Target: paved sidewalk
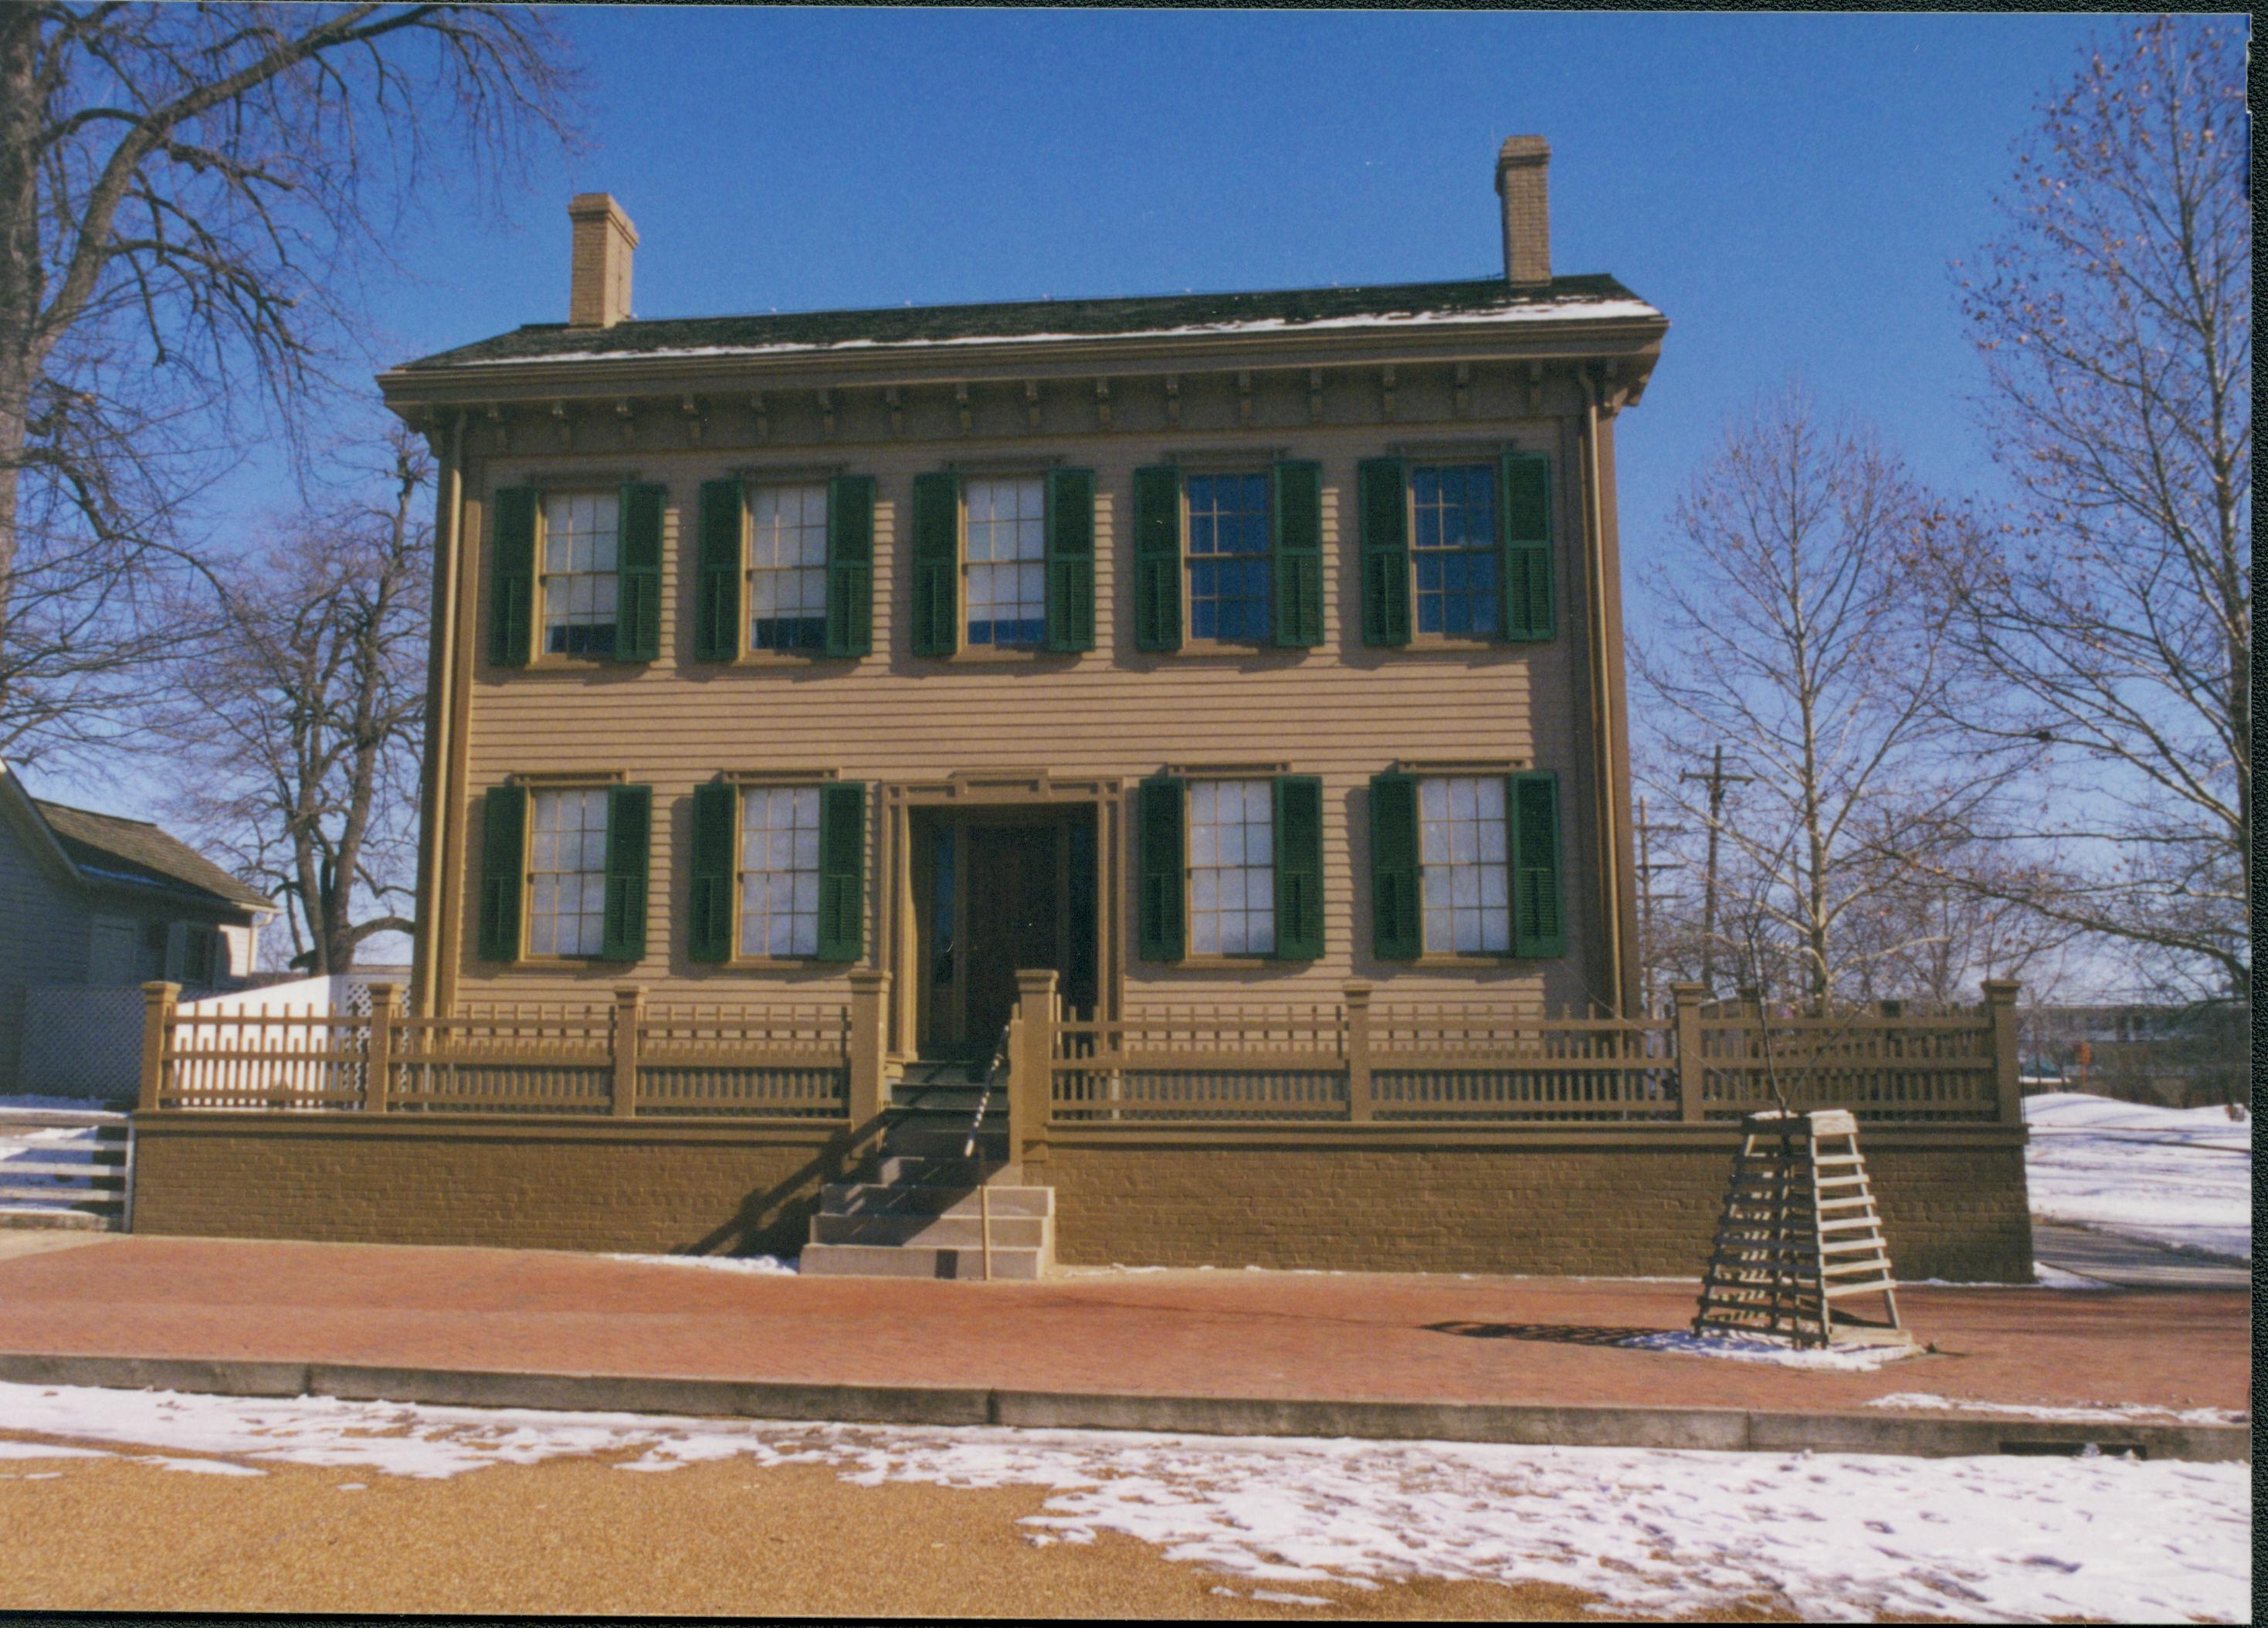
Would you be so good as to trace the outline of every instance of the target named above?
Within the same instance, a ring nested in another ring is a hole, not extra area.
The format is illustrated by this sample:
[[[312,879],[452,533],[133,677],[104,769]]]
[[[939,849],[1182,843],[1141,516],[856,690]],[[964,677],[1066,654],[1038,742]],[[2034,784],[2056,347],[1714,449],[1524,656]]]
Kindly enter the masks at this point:
[[[1919,1286],[1900,1292],[1908,1326],[1937,1351],[1866,1373],[1808,1370],[1613,1346],[1627,1334],[1681,1329],[1691,1314],[1694,1285],[1678,1282],[1220,1271],[1100,1271],[1021,1285],[771,1277],[566,1253],[113,1236],[0,1254],[0,1352],[879,1386],[975,1387],[1134,1396],[1850,1411],[1890,1392],[1919,1392],[1973,1403],[2242,1410],[2250,1405],[2250,1294],[2242,1291],[2097,1292]]]

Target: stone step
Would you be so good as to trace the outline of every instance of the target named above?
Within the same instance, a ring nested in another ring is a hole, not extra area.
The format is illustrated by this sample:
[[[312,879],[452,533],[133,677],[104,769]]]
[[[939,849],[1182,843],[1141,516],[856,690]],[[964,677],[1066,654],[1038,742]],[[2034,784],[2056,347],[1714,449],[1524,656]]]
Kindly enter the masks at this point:
[[[799,1263],[801,1276],[834,1275],[976,1280],[984,1275],[983,1252],[980,1248],[813,1243],[806,1245]],[[1051,1250],[1039,1248],[996,1248],[991,1250],[991,1271],[994,1280],[1036,1280],[1043,1275]]]
[[[862,1214],[837,1215],[821,1214],[812,1219],[811,1241],[819,1244],[980,1248],[984,1237],[984,1221],[977,1215]],[[990,1219],[991,1239],[996,1254],[1003,1248],[1043,1249],[1052,1241],[1052,1222],[1049,1217],[1003,1215],[997,1212]]]
[[[831,1215],[893,1213],[914,1215],[976,1214],[982,1207],[977,1191],[948,1186],[830,1183],[822,1186],[822,1213]],[[1005,1185],[995,1182],[989,1187],[989,1203],[993,1215],[1050,1216],[1054,1213],[1053,1188]]]
[[[895,1186],[916,1185],[972,1190],[981,1182],[1001,1186],[1020,1187],[1025,1185],[1021,1165],[994,1160],[976,1160],[941,1157],[892,1155],[880,1160],[876,1178],[880,1183]]]
[[[889,1097],[894,1106],[921,1107],[941,1111],[973,1111],[985,1090],[981,1083],[955,1083],[912,1087],[902,1083],[892,1088]],[[998,1101],[1001,1094],[995,1090],[993,1098]]]
[[[887,1155],[956,1160],[966,1158],[970,1137],[966,1124],[954,1129],[899,1124],[888,1127],[883,1134],[882,1151]],[[1005,1131],[988,1131],[976,1138],[976,1157],[998,1161],[1005,1159],[1008,1149]]]

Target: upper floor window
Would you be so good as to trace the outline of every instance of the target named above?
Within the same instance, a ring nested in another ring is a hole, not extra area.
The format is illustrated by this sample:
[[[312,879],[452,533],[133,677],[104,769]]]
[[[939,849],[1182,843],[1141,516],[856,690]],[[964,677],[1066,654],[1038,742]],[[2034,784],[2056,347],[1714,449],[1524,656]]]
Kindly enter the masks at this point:
[[[600,788],[535,791],[530,799],[531,826],[528,860],[527,945],[533,954],[565,956],[596,955],[600,953],[606,900],[608,791]]]
[[[1214,781],[1197,779],[1189,784],[1189,948],[1197,954],[1271,954],[1275,950],[1274,786],[1270,780]]]
[[[1489,464],[1417,465],[1410,475],[1417,631],[1473,637],[1493,637],[1498,629],[1499,535],[1497,514],[1496,471]]]
[[[1498,776],[1421,779],[1418,801],[1423,908],[1423,943],[1428,950],[1502,954],[1511,948],[1511,919],[1505,780]]]
[[[828,581],[828,487],[814,484],[757,487],[752,494],[747,567],[750,649],[816,652],[826,646]]]
[[[1238,642],[1263,642],[1272,637],[1270,575],[1270,476],[1263,473],[1191,475],[1187,481],[1189,624],[1193,637]]]
[[[1042,478],[969,478],[964,483],[967,641],[970,646],[1037,646],[1046,635],[1046,490]]]
[[[619,499],[615,492],[546,494],[544,500],[544,541],[541,594],[545,652],[556,654],[607,655],[615,652],[617,630]]]
[[[740,841],[740,954],[747,956],[810,956],[818,951],[820,878],[820,787],[750,787],[742,793]]]

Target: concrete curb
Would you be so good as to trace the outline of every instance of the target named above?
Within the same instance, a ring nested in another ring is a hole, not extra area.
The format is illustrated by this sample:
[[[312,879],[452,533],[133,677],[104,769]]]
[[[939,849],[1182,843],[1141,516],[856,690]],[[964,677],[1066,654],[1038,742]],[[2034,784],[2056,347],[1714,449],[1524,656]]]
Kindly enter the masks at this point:
[[[1060,1393],[980,1389],[833,1385],[664,1376],[630,1376],[209,1359],[0,1352],[0,1381],[27,1384],[184,1391],[254,1397],[319,1396],[435,1404],[864,1424],[979,1425],[1218,1434],[1773,1452],[1808,1451],[1934,1457],[2007,1455],[2078,1455],[2090,1447],[2161,1460],[2250,1462],[2250,1425],[2048,1421],[2013,1417],[1774,1411],[1728,1408],[1443,1403]]]

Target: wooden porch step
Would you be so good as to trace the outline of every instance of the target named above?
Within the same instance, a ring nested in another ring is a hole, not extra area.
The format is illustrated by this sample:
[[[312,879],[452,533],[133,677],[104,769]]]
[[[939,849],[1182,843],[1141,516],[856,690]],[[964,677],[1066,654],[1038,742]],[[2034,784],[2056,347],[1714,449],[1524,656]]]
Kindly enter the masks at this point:
[[[987,1204],[995,1216],[1053,1216],[1053,1188],[990,1183],[982,1200],[975,1188],[922,1184],[827,1183],[821,1190],[821,1213],[829,1215],[888,1214],[928,1215],[975,1214]]]
[[[982,1249],[986,1225],[980,1215],[958,1213],[941,1215],[872,1213],[836,1215],[821,1214],[813,1219],[812,1242],[826,1245],[941,1246]],[[1041,1249],[1052,1241],[1052,1217],[993,1214],[989,1226],[996,1257],[1003,1248]]]

